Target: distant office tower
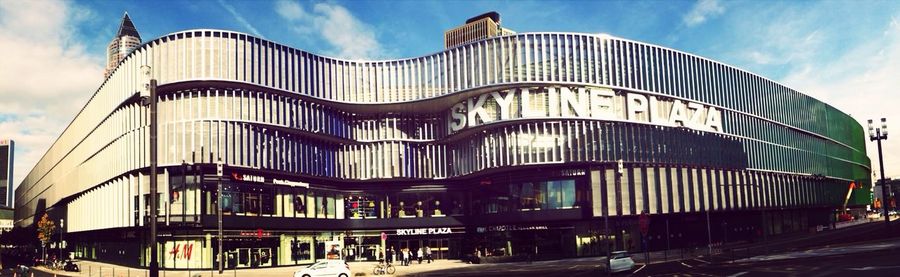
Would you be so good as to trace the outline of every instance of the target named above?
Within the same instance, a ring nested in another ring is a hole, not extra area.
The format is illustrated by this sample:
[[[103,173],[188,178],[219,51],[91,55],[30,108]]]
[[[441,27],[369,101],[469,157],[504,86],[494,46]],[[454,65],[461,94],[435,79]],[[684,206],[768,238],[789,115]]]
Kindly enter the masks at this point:
[[[450,48],[467,43],[492,37],[514,34],[516,33],[511,30],[500,27],[500,17],[499,13],[493,11],[468,19],[464,25],[449,30],[444,33],[444,40],[445,48]]]
[[[116,35],[109,44],[107,50],[107,66],[103,77],[108,77],[122,59],[130,52],[141,44],[141,39],[139,34],[130,18],[126,12],[123,17],[118,31]]]
[[[14,147],[14,142],[11,140],[0,140],[0,206],[13,207],[13,169]]]

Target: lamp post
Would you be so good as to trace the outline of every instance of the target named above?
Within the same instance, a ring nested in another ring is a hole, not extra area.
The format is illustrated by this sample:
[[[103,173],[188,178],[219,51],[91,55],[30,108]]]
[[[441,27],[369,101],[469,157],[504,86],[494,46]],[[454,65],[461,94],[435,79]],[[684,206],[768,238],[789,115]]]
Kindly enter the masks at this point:
[[[64,219],[60,219],[60,241],[58,247],[59,245],[59,253],[58,260],[61,260],[61,258],[64,262],[63,255],[63,238],[64,224],[65,220]]]
[[[150,66],[142,65],[141,69],[145,83],[143,88],[140,92],[140,97],[144,106],[149,106],[149,112],[150,122],[149,126],[150,132],[149,150],[150,164],[150,186],[149,190],[150,210],[150,250],[149,277],[159,277],[159,272],[157,238],[157,213],[158,207],[157,190],[157,126],[157,80],[153,79],[151,75]]]
[[[605,213],[604,220],[605,236],[604,240],[606,248],[606,268],[607,276],[610,276],[611,272],[610,265],[611,246],[609,241],[610,237],[609,230],[609,208],[607,208]],[[619,192],[620,180],[621,177],[624,173],[624,161],[620,159],[616,161],[615,180],[615,190]]]
[[[223,233],[222,220],[223,216],[222,214],[223,210],[222,197],[222,178],[224,169],[224,165],[220,157],[216,162],[217,168],[217,215],[218,235],[218,268],[219,274],[223,273],[224,260],[225,256],[223,252]]]
[[[884,213],[886,226],[889,233],[890,227],[890,220],[888,212],[887,197],[888,194],[887,185],[884,178],[884,167],[881,141],[887,139],[888,132],[887,131],[886,118],[881,118],[881,127],[879,128],[873,126],[873,120],[869,119],[868,122],[868,129],[870,141],[876,141],[877,143],[879,157],[880,175],[880,182],[882,186],[882,205]]]

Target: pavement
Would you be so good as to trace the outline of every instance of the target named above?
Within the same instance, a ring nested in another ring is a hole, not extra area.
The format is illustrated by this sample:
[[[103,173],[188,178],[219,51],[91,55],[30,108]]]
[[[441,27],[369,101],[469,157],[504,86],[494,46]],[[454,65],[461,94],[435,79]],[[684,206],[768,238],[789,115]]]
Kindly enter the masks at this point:
[[[776,265],[784,266],[796,261],[813,264],[839,257],[851,259],[870,256],[862,253],[887,252],[900,255],[900,239],[900,233],[897,240],[872,241],[871,238],[882,237],[885,229],[882,221],[859,220],[838,224],[836,230],[828,230],[817,234],[799,233],[769,238],[767,241],[754,243],[740,242],[718,245],[710,256],[706,248],[688,249],[679,249],[646,253],[631,253],[637,265],[636,269],[626,275],[646,276],[673,275],[704,276],[706,271],[713,276],[722,276],[744,272],[753,273],[756,266],[772,266],[772,270],[780,269]],[[492,264],[469,264],[456,260],[437,260],[432,263],[413,263],[409,266],[396,266],[395,276],[510,276],[544,276],[548,275],[585,276],[596,276],[605,275],[605,257],[586,257],[559,260]],[[34,276],[144,277],[149,275],[146,270],[90,261],[77,261],[82,271],[77,273],[50,270],[38,267],[33,269]],[[176,270],[160,271],[161,277],[243,276],[290,276],[304,265],[261,269],[228,269],[220,276],[217,271]],[[891,270],[900,270],[889,263],[883,265],[874,260],[864,260],[854,269],[832,267],[830,272],[853,270],[869,273]],[[371,276],[376,262],[349,262],[350,268],[355,276]],[[14,276],[7,269],[0,276]],[[867,243],[855,242],[861,239]]]

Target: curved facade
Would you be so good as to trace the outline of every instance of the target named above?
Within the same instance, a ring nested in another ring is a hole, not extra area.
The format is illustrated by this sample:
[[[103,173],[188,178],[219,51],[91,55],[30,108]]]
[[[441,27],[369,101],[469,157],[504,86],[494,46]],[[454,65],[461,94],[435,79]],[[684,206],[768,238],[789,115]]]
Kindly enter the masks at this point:
[[[437,248],[445,258],[466,255],[472,247],[512,255],[522,250],[523,232],[542,238],[562,229],[561,238],[549,237],[541,249],[563,256],[599,254],[589,238],[597,235],[598,219],[609,215],[615,222],[617,248],[634,249],[627,236],[635,232],[634,216],[643,212],[659,218],[688,218],[684,226],[693,226],[691,213],[713,210],[716,220],[755,216],[755,223],[740,223],[728,237],[751,236],[761,221],[766,232],[778,233],[826,222],[828,213],[849,199],[849,206],[865,205],[870,197],[867,189],[847,189],[851,182],[870,185],[870,165],[865,153],[864,130],[853,118],[831,106],[772,81],[731,66],[667,48],[601,35],[562,33],[527,33],[481,40],[422,57],[382,61],[353,61],[324,57],[241,33],[213,30],[194,30],[170,34],[143,44],[124,59],[17,189],[16,216],[19,226],[31,225],[38,210],[67,218],[67,232],[84,235],[108,232],[142,233],[146,218],[148,155],[147,110],[137,101],[141,65],[150,65],[159,85],[159,164],[163,169],[161,210],[172,238],[161,248],[178,249],[196,241],[198,258],[184,260],[177,252],[163,267],[211,267],[210,227],[215,227],[215,160],[225,163],[223,204],[236,267],[251,266],[259,256],[272,257],[268,264],[257,259],[256,266],[295,264],[325,257],[326,242],[340,242],[346,256],[360,257],[385,245],[369,240],[373,233],[389,232],[388,246]],[[105,259],[97,249],[120,249],[143,258],[120,263],[143,263],[145,245],[81,243],[74,250],[83,257]],[[257,231],[259,240],[269,239],[271,247],[255,249],[241,241]],[[779,209],[762,220],[753,212]],[[491,247],[497,239],[512,243]],[[241,264],[241,255],[248,255],[250,264]]]

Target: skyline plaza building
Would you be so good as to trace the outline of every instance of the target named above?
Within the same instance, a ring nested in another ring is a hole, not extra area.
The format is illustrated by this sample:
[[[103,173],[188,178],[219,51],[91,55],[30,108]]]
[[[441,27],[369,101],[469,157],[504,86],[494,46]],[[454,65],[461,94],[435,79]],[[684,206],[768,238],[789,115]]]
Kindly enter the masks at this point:
[[[104,72],[104,77],[108,77],[111,73],[126,56],[137,47],[141,45],[142,40],[137,30],[127,12],[125,12],[122,19],[118,30],[114,38],[110,42],[107,47],[107,59],[106,68]]]
[[[180,31],[149,40],[125,56],[16,190],[15,225],[26,228],[46,213],[54,220],[65,219],[65,243],[77,258],[144,267],[149,262],[149,214],[158,214],[159,267],[173,269],[213,269],[220,253],[227,268],[250,268],[309,264],[319,260],[375,261],[386,247],[415,250],[428,246],[436,259],[459,259],[477,252],[500,259],[536,251],[544,258],[599,256],[610,250],[643,251],[705,246],[710,242],[757,240],[758,236],[805,232],[815,226],[829,224],[844,207],[859,209],[870,203],[871,174],[863,127],[851,117],[830,105],[751,72],[685,52],[603,34],[544,32],[500,35],[470,41],[427,55],[391,60],[354,60],[326,57],[245,33],[205,29]],[[137,92],[145,86],[141,66],[149,66],[151,77],[158,81],[159,195],[149,195],[149,114]],[[149,210],[151,196],[159,200],[159,209]],[[220,246],[217,233],[220,221],[224,235]],[[489,16],[471,22],[500,21]]]

